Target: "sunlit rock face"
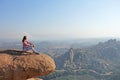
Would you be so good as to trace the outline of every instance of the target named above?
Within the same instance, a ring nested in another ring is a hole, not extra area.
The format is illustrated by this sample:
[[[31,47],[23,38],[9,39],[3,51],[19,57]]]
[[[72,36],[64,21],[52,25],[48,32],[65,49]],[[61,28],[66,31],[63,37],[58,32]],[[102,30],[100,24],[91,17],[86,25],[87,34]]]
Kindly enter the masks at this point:
[[[6,50],[4,51],[0,51],[0,80],[26,80],[31,78],[32,80],[32,78],[35,79],[33,77],[43,76],[48,74],[55,70],[56,67],[55,64],[54,60],[49,56],[45,54],[38,54],[38,55],[33,53],[31,54],[26,53],[22,51],[14,50]]]

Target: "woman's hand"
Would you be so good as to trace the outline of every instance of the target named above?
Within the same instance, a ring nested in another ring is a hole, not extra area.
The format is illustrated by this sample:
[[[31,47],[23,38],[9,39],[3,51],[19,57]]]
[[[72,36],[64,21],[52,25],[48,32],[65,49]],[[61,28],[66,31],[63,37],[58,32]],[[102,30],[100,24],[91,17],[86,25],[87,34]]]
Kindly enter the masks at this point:
[[[32,43],[32,47],[35,47],[34,43],[33,45]]]
[[[34,47],[36,46],[32,43],[28,43],[33,47]]]

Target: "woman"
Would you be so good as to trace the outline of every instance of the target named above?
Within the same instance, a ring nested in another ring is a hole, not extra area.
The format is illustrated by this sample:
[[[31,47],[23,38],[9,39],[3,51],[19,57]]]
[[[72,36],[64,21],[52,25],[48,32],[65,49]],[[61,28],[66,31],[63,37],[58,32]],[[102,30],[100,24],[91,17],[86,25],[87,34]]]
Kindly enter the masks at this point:
[[[23,51],[33,50],[32,51],[34,52],[32,53],[40,54],[38,53],[37,53],[35,49],[34,48],[34,44],[30,43],[27,39],[27,36],[24,36],[22,40],[23,46]]]

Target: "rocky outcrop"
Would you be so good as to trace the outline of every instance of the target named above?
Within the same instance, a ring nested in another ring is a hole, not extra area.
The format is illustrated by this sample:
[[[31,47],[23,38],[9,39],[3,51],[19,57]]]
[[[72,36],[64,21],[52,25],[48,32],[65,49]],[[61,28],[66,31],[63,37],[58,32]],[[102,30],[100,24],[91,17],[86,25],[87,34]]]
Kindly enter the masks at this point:
[[[44,79],[36,78],[31,78],[29,79],[26,80],[42,80]]]
[[[16,50],[6,50],[4,51],[0,51],[0,80],[26,80],[30,78],[41,76],[46,75],[50,73],[55,70],[55,66],[56,68],[54,61],[50,56],[44,54],[40,54],[38,55],[31,53],[33,54],[28,54],[28,53],[26,54],[25,52]]]
[[[69,54],[70,58],[70,62],[73,63],[74,55],[73,47],[72,49],[71,47]]]

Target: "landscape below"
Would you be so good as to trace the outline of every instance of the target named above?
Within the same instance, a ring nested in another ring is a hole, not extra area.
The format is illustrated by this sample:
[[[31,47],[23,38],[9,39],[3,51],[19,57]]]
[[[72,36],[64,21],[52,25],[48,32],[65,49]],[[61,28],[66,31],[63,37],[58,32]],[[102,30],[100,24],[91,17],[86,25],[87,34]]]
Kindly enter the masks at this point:
[[[118,41],[115,39],[110,39],[110,40],[103,42],[99,42],[98,44],[85,47],[77,48],[71,48],[63,54],[59,55],[60,54],[56,54],[54,57],[55,63],[56,61],[57,70],[51,74],[47,76],[43,77],[43,79],[48,80],[120,80],[120,48],[120,41]]]
[[[56,66],[56,70],[52,73],[47,75],[41,76],[38,77],[41,78],[44,80],[120,80],[120,45],[120,41],[115,39],[111,39],[106,41],[101,41],[97,43],[92,43],[95,41],[89,42],[70,42],[72,43],[64,42],[36,42],[36,49],[42,53],[46,54],[50,56],[54,59]],[[20,45],[13,45],[13,43],[11,43],[12,45],[11,49],[13,50],[14,46],[19,46],[15,48],[21,50]],[[0,46],[2,50],[3,46],[5,48],[10,48],[10,45],[5,46],[5,47],[1,44]]]

